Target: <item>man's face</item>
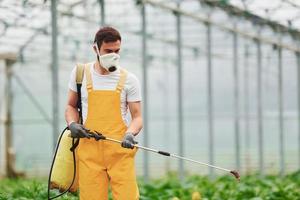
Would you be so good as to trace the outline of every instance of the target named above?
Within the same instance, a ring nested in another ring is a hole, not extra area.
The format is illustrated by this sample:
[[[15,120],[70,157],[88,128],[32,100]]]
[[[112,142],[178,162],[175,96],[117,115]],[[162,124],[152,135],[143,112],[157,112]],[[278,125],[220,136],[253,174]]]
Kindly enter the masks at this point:
[[[119,54],[120,50],[121,42],[119,39],[118,41],[112,42],[103,42],[100,49],[100,55],[106,55],[104,54],[114,53]]]

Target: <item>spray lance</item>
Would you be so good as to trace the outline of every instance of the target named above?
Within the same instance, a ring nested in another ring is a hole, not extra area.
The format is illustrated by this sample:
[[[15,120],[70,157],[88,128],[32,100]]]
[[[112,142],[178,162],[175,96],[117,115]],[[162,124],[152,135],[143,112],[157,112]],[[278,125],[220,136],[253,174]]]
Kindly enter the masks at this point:
[[[146,147],[136,144],[134,144],[133,147],[134,147],[145,150],[151,152],[157,153],[164,156],[173,157],[178,159],[183,160],[201,165],[203,165],[220,170],[225,171],[231,174],[239,181],[240,181],[240,174],[235,170],[231,170],[224,168],[212,165],[202,162],[198,161],[188,158],[177,155],[167,152],[154,149]],[[96,131],[94,132],[96,133],[89,133],[89,136],[95,139],[96,141],[101,140],[105,140],[121,144],[122,142],[118,140],[104,136],[104,135]]]

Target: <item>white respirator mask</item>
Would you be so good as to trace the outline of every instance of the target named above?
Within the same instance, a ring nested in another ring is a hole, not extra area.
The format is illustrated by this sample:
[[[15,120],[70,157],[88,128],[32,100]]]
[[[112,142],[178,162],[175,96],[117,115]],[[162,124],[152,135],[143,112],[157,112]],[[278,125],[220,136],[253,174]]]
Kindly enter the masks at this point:
[[[112,72],[116,71],[119,67],[120,54],[112,53],[101,55],[100,56],[100,52],[97,44],[94,44],[94,46],[96,49],[97,54],[99,59],[100,65],[107,70],[107,71]]]

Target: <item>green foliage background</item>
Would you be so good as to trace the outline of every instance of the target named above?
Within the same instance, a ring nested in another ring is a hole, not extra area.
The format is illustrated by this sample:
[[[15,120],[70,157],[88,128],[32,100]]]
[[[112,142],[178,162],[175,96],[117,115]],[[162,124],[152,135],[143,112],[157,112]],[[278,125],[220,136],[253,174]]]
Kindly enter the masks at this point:
[[[246,199],[257,200],[300,200],[300,171],[282,177],[271,175],[261,177],[257,175],[242,176],[241,181],[237,182],[232,176],[221,176],[212,181],[208,177],[198,176],[188,176],[183,183],[180,183],[174,174],[169,174],[167,177],[150,181],[149,183],[145,183],[141,180],[139,181],[139,185],[141,200],[166,200],[170,199],[191,200],[193,192],[199,192],[203,200],[209,199],[218,200],[242,200]],[[47,199],[47,181],[44,179],[5,179],[0,181],[0,200],[43,200]],[[69,194],[57,199],[64,200],[79,200],[78,195]],[[56,194],[53,190],[52,195]]]

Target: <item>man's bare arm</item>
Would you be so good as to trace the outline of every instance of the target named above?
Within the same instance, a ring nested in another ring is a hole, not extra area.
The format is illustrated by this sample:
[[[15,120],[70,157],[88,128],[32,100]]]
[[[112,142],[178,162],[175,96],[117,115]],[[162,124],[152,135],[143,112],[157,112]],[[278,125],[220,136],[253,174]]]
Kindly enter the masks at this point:
[[[65,112],[65,119],[68,125],[72,122],[78,122],[79,120],[79,114],[77,108],[77,100],[78,98],[77,93],[71,90],[69,90],[68,94],[68,98],[66,107]]]
[[[131,115],[132,120],[131,121],[127,130],[127,132],[132,133],[136,135],[139,133],[142,128],[143,124],[141,108],[141,102],[128,102],[128,104]]]

